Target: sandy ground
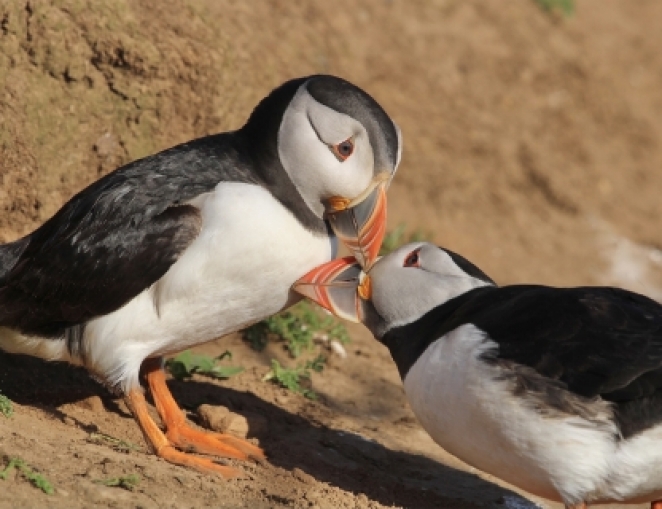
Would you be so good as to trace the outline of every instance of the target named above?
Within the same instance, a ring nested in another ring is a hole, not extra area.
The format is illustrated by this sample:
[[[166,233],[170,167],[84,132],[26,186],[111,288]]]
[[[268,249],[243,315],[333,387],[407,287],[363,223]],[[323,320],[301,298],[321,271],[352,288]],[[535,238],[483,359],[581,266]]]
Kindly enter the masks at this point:
[[[55,212],[75,191],[121,164],[197,136],[239,127],[261,97],[287,78],[319,72],[341,75],[371,92],[402,127],[406,146],[403,161],[389,194],[391,229],[402,223],[465,255],[501,283],[540,282],[556,285],[616,284],[662,299],[662,234],[658,225],[662,209],[662,53],[662,4],[656,1],[578,0],[576,14],[568,18],[542,12],[534,1],[418,0],[254,3],[226,0],[119,1],[91,7],[78,0],[0,0],[0,241],[23,236]],[[332,357],[328,368],[311,381],[320,398],[314,402],[262,381],[271,357],[286,359],[278,344],[259,354],[234,335],[199,348],[210,355],[230,349],[245,372],[223,383],[200,377],[170,384],[174,394],[195,422],[199,404],[225,405],[246,417],[270,462],[243,465],[250,479],[227,482],[168,464],[151,455],[124,404],[78,369],[0,353],[0,391],[15,402],[15,415],[9,419],[0,416],[0,457],[19,455],[54,484],[57,492],[49,497],[19,478],[0,481],[0,507],[410,507],[558,507],[535,499],[465,465],[436,446],[419,427],[407,405],[395,368],[384,348],[355,325],[347,358]],[[134,491],[100,486],[95,479],[137,474],[142,480]],[[100,432],[138,445],[126,453],[97,438]]]

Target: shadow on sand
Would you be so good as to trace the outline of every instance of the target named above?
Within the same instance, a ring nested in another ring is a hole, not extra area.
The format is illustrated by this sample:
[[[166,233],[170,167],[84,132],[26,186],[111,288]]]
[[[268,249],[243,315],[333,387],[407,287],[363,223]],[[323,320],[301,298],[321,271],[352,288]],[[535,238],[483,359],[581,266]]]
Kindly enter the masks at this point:
[[[175,397],[183,408],[193,409],[202,403],[227,406],[238,413],[246,412],[261,415],[269,421],[268,430],[256,435],[267,454],[271,464],[287,470],[298,468],[317,479],[356,494],[363,493],[370,499],[385,505],[393,505],[412,508],[445,507],[502,507],[514,505],[522,508],[535,506],[513,492],[485,481],[474,475],[448,467],[423,456],[388,449],[379,443],[352,433],[330,428],[312,419],[293,414],[259,398],[253,394],[225,388],[215,384],[196,381],[179,382],[173,380],[168,383]],[[95,395],[101,397],[107,409],[127,417],[119,408],[116,398],[103,387],[90,378],[85,370],[61,363],[50,363],[25,356],[0,353],[0,392],[19,404],[34,406],[58,416],[58,406]]]

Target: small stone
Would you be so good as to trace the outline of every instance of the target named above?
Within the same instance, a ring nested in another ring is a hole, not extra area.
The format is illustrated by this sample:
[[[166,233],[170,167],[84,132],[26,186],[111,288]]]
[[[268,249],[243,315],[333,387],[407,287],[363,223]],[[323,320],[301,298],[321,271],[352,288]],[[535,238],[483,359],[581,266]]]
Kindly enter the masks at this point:
[[[79,401],[75,402],[74,405],[80,408],[91,411],[96,412],[103,412],[105,409],[102,401],[99,396],[94,395]]]
[[[76,425],[76,421],[71,417],[69,416],[65,416],[62,418],[62,422],[67,425],[71,426],[75,426]]]
[[[98,138],[93,148],[100,156],[104,157],[108,157],[113,155],[120,147],[117,139],[112,133],[106,132]]]
[[[225,421],[230,412],[227,408],[220,406],[216,406],[205,404],[199,406],[197,412],[204,426],[212,430],[220,432],[224,432],[227,426]]]
[[[204,404],[198,408],[198,414],[204,426],[212,430],[223,433],[228,433],[241,438],[252,437],[263,434],[268,430],[268,422],[262,415],[248,413],[244,415],[237,414],[224,407]]]
[[[249,434],[250,427],[246,417],[230,412],[225,420],[226,424],[226,429],[222,431],[241,438],[246,438]]]
[[[344,347],[340,342],[336,340],[332,340],[330,343],[331,350],[335,353],[341,358],[344,359],[347,357],[347,353]]]

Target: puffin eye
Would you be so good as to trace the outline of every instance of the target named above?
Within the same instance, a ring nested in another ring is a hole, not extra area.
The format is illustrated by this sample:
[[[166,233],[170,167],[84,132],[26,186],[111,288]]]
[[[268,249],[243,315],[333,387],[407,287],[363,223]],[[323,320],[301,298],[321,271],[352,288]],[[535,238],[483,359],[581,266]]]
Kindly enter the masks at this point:
[[[420,249],[420,248],[413,251],[407,255],[403,264],[403,267],[420,267],[419,253]]]
[[[348,139],[338,144],[330,146],[331,150],[339,161],[342,162],[344,161],[352,155],[354,148],[354,144],[352,138],[348,138]]]

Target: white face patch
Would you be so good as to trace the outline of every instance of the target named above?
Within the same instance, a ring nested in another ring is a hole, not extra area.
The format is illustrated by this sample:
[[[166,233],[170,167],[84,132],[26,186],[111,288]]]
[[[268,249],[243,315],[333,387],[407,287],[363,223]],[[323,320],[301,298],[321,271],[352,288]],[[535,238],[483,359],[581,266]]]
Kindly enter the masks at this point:
[[[370,271],[372,282],[372,303],[386,325],[387,329],[414,322],[432,309],[443,304],[449,300],[475,288],[488,285],[485,281],[475,278],[462,270],[445,251],[431,244],[421,243],[413,243],[404,246],[378,261]],[[405,260],[409,254],[417,249],[421,267],[404,267]]]
[[[364,127],[355,119],[321,104],[312,97],[303,85],[298,91],[285,112],[278,134],[278,152],[283,167],[308,206],[321,218],[325,212],[323,200],[336,196],[352,199],[362,193],[368,186],[373,176],[374,168],[374,158],[368,135]],[[344,161],[340,161],[332,152],[331,147],[349,139],[353,142],[353,153]]]

